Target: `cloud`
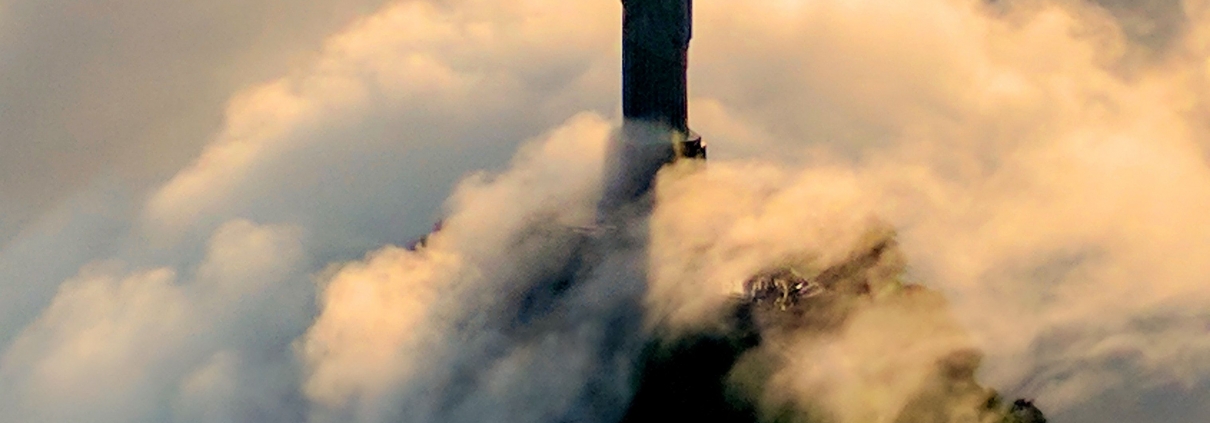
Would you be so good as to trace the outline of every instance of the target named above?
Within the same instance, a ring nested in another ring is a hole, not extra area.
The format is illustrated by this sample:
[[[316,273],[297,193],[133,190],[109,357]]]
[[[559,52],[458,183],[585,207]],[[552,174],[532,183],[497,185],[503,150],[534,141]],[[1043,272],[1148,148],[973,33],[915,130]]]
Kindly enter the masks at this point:
[[[397,242],[426,225],[449,188],[466,172],[498,166],[520,143],[582,110],[612,108],[603,76],[618,66],[601,55],[612,46],[596,25],[556,46],[527,42],[548,39],[554,15],[566,11],[527,5],[503,10],[498,23],[483,20],[485,15],[450,12],[424,2],[406,2],[386,9],[325,43],[323,56],[303,72],[246,92],[230,104],[226,127],[193,165],[186,168],[153,195],[145,211],[149,234],[179,234],[194,223],[194,215],[217,221],[224,216],[245,216],[273,221],[288,220],[321,230],[320,239],[327,244],[342,245],[350,232],[385,231]],[[507,16],[529,16],[512,35],[492,36],[511,23]],[[300,215],[296,210],[309,204],[322,204],[325,211]],[[406,196],[382,195],[397,187],[408,190]],[[354,214],[359,219],[334,219],[327,216]],[[594,9],[566,8],[584,15]],[[410,225],[401,228],[397,223],[404,218]],[[535,71],[535,63],[548,65]]]
[[[984,374],[992,384],[1034,397],[1065,420],[1095,421],[1102,392],[1125,390],[1141,396],[1154,389],[1188,397],[1202,392],[1207,351],[1194,341],[1210,307],[1200,280],[1205,235],[1200,233],[1208,173],[1206,163],[1204,36],[1195,31],[1179,34],[1171,49],[1179,54],[1147,62],[1125,75],[1117,65],[1132,59],[1123,49],[1130,37],[1102,10],[1079,4],[995,9],[969,2],[927,1],[891,6],[866,1],[800,4],[796,9],[736,14],[724,7],[699,7],[699,22],[742,30],[753,37],[724,37],[733,32],[700,30],[695,49],[696,101],[712,119],[696,121],[699,132],[724,134],[754,134],[759,147],[745,150],[750,163],[711,163],[705,172],[676,183],[666,199],[669,216],[702,215],[710,230],[676,226],[691,242],[656,267],[696,266],[685,280],[706,281],[705,293],[737,292],[742,275],[788,253],[783,249],[760,254],[762,242],[808,247],[836,237],[812,228],[851,225],[870,214],[898,228],[912,277],[944,292],[979,346],[990,354]],[[709,296],[690,297],[679,312],[708,314]],[[841,190],[835,197],[809,197],[781,206],[791,192]],[[742,139],[723,138],[715,148],[746,147]],[[782,223],[759,223],[780,210],[791,210]],[[786,240],[785,228],[808,229],[796,240]],[[851,216],[836,216],[835,208],[850,208]],[[733,52],[724,59],[709,48]]]
[[[599,319],[626,308],[635,290],[605,295],[604,275],[561,303],[585,308],[530,339],[475,317],[515,315],[536,274],[557,273],[575,235],[525,236],[551,222],[585,224],[602,144],[617,106],[617,2],[398,2],[330,36],[305,60],[272,55],[327,36],[332,3],[302,8],[265,2],[204,8],[122,9],[102,26],[40,23],[90,21],[94,6],[7,2],[3,7],[4,55],[6,104],[29,105],[0,119],[15,124],[1,168],[21,177],[3,178],[5,207],[0,252],[0,337],[6,344],[0,379],[6,421],[293,421],[329,418],[389,419],[406,410],[446,421],[471,421],[494,409],[523,421],[581,415],[585,386],[617,394],[597,352],[608,341]],[[747,274],[784,258],[806,255],[823,264],[844,258],[875,221],[894,227],[906,258],[907,278],[940,290],[969,338],[943,346],[971,343],[988,353],[982,377],[1012,394],[1031,395],[1066,421],[1096,421],[1113,398],[1196,397],[1206,389],[1207,349],[1200,342],[1210,295],[1202,286],[1206,192],[1207,7],[1198,0],[1152,9],[1119,3],[919,1],[900,3],[847,1],[781,2],[777,8],[699,1],[691,70],[693,125],[711,144],[712,162],[698,174],[666,175],[652,233],[655,284],[644,303],[678,325],[706,322]],[[862,316],[833,343],[799,345],[805,357],[841,366],[841,356],[875,357],[899,338],[881,336],[902,329],[891,313]],[[821,383],[843,386],[825,399],[841,409],[870,385],[804,364],[784,386],[816,394]],[[394,249],[444,215],[449,226],[423,254]],[[282,22],[312,22],[257,38],[248,33],[281,10]],[[444,406],[419,392],[428,381],[449,381],[450,388]],[[230,21],[229,32],[185,24],[185,14]],[[1177,21],[1186,25],[1160,35],[1128,20]],[[566,375],[541,384],[524,378],[549,364]],[[1198,410],[1188,407],[1153,421],[1194,421]],[[173,174],[149,192],[125,178],[155,180]],[[40,36],[41,28],[76,28],[69,37]],[[1157,407],[1144,403],[1118,414],[1147,416]],[[102,160],[121,169],[113,179],[100,178]],[[537,136],[508,170],[506,157]],[[910,362],[924,366],[936,357],[930,350]],[[623,277],[633,255],[613,262]]]
[[[390,246],[371,254],[366,260],[342,264],[325,283],[320,296],[321,312],[301,345],[309,374],[304,390],[332,420],[389,421],[400,413],[415,421],[477,421],[488,417],[512,421],[543,421],[572,413],[586,381],[598,377],[597,354],[604,354],[596,333],[610,320],[619,297],[640,285],[617,281],[609,274],[582,282],[568,280],[566,265],[583,251],[570,228],[592,226],[606,139],[610,136],[610,124],[595,115],[582,115],[543,139],[523,148],[508,171],[494,176],[482,175],[465,180],[451,197],[451,214],[422,250],[412,251]],[[545,311],[544,307],[561,307],[556,311]]]
[[[300,5],[284,1],[188,1],[169,4],[110,1],[94,2],[7,0],[0,4],[0,75],[0,97],[7,99],[0,113],[0,144],[6,152],[0,164],[0,243],[5,243],[24,227],[100,178],[115,177],[138,189],[145,189],[189,162],[220,123],[222,106],[232,93],[288,71],[308,56],[312,46],[340,27],[383,4],[382,0],[320,1]]]
[[[305,312],[309,297],[298,293],[309,284],[297,272],[303,259],[297,232],[285,227],[258,226],[245,221],[233,221],[221,227],[213,236],[204,261],[197,268],[181,269],[164,268],[125,270],[120,262],[95,263],[61,286],[51,306],[9,346],[0,365],[0,385],[6,386],[5,418],[15,421],[121,421],[162,419],[177,394],[187,403],[199,400],[194,396],[219,395],[226,388],[228,401],[235,398],[232,385],[235,371],[244,371],[240,359],[259,360],[258,354],[273,355],[266,365],[289,365],[288,343],[297,329],[277,323],[306,317],[284,315],[290,311]],[[251,392],[258,388],[284,388],[270,383],[243,380],[238,392]],[[232,412],[266,405],[225,402],[210,405]],[[185,378],[180,394],[175,385]],[[181,274],[194,274],[193,278],[182,280]],[[276,315],[264,314],[270,308]]]
[[[201,260],[201,249],[218,226],[233,219],[290,224],[307,233],[308,251],[319,262],[351,259],[386,243],[403,243],[425,231],[439,215],[446,194],[465,173],[502,166],[522,141],[540,134],[583,110],[609,111],[616,106],[609,87],[616,86],[610,23],[585,18],[577,31],[552,47],[551,31],[569,24],[560,18],[574,8],[539,10],[538,4],[488,13],[494,6],[479,9],[478,14],[422,2],[402,2],[333,35],[312,58],[279,79],[248,88],[230,99],[225,123],[204,129],[213,136],[197,161],[149,192],[122,178],[101,178],[38,218],[0,247],[0,276],[5,294],[0,300],[0,339],[8,340],[51,302],[56,286],[90,261],[117,258],[138,266],[189,265]],[[431,85],[432,79],[410,72],[416,69],[442,70],[451,84]],[[579,9],[576,14],[606,16],[595,9]],[[525,25],[512,24],[525,15]]]
[[[535,5],[509,11],[510,15],[470,14],[425,3],[405,2],[386,9],[332,37],[312,63],[279,80],[246,90],[230,102],[225,124],[199,158],[138,205],[140,195],[117,188],[80,195],[41,224],[30,226],[1,253],[5,281],[43,280],[49,289],[12,283],[4,300],[23,305],[5,317],[4,330],[14,334],[6,349],[4,392],[15,393],[0,421],[48,420],[195,421],[299,421],[308,409],[288,344],[312,321],[314,290],[309,277],[331,260],[351,258],[390,242],[401,243],[429,226],[443,205],[446,190],[470,171],[501,166],[523,140],[538,135],[584,109],[611,109],[615,102],[600,92],[611,86],[617,65],[599,52],[611,48],[604,23],[576,26],[590,31],[552,43],[551,31],[569,25],[559,14],[575,8],[552,8],[539,14]],[[241,244],[236,235],[248,220],[290,233],[288,253],[288,263],[269,267],[250,259],[280,257],[284,252],[264,248],[254,235]],[[122,335],[105,351],[72,358],[79,345],[102,341],[93,326],[111,320]],[[569,131],[589,134],[608,130],[599,117],[575,118]],[[575,172],[593,172],[577,158],[589,151],[559,151]],[[501,29],[523,13],[531,18],[515,31]],[[71,274],[78,274],[55,292],[54,285]],[[210,291],[192,287],[210,283]]]

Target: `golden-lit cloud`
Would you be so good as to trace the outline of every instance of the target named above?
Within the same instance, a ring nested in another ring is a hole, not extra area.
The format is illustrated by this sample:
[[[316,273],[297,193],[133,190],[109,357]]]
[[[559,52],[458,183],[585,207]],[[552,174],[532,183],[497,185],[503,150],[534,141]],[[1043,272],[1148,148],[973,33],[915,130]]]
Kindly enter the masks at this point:
[[[1081,4],[997,8],[974,1],[924,1],[892,6],[860,2],[817,2],[777,16],[731,13],[727,7],[700,6],[704,24],[696,45],[697,93],[711,120],[695,120],[700,131],[710,135],[714,120],[727,113],[718,134],[773,134],[757,137],[761,149],[743,151],[755,161],[740,163],[714,162],[703,172],[667,187],[668,223],[696,211],[713,224],[674,258],[656,256],[656,268],[695,264],[694,276],[668,284],[691,294],[680,311],[692,312],[707,292],[738,292],[743,275],[760,266],[750,256],[781,257],[785,252],[760,253],[758,240],[808,247],[830,237],[807,230],[796,242],[785,233],[813,227],[793,215],[838,232],[831,224],[856,230],[860,216],[875,215],[898,229],[912,276],[950,296],[956,313],[990,356],[985,373],[996,385],[1017,387],[1060,411],[1110,390],[1170,385],[1196,387],[1205,373],[1208,354],[1195,340],[1210,308],[1210,295],[1201,282],[1207,245],[1202,211],[1210,200],[1210,169],[1206,165],[1206,83],[1200,29],[1182,35],[1169,55],[1124,69],[1129,40],[1105,10]],[[796,207],[780,207],[779,197],[805,189],[853,191],[793,202]],[[754,235],[749,227],[780,208],[794,213]],[[734,37],[722,29],[742,26],[751,37]],[[713,60],[708,50],[716,48],[738,53]],[[718,149],[745,141],[725,138]],[[690,288],[688,280],[709,285],[705,290]],[[760,76],[762,84],[734,84]],[[722,71],[716,76],[700,69],[713,66]],[[689,260],[704,250],[710,260]],[[837,216],[837,207],[850,209],[850,216]],[[760,153],[771,144],[775,158]]]
[[[190,271],[194,276],[186,280],[172,268],[124,270],[121,262],[98,263],[82,270],[79,276],[62,284],[52,305],[8,347],[0,364],[0,384],[7,387],[3,403],[6,419],[30,421],[120,421],[132,419],[155,419],[171,401],[190,402],[189,395],[203,388],[202,384],[233,384],[231,380],[203,380],[226,377],[221,374],[191,376],[184,392],[175,391],[177,380],[191,374],[195,361],[214,355],[221,360],[238,360],[239,351],[224,352],[233,338],[274,335],[280,329],[259,320],[264,306],[284,315],[306,297],[284,294],[282,290],[306,288],[306,284],[290,286],[302,258],[296,231],[286,227],[258,226],[246,221],[233,221],[219,228],[208,245],[206,259]],[[214,406],[232,407],[229,403]]]
[[[842,421],[887,421],[909,400],[937,360],[953,349],[975,347],[988,354],[981,377],[1077,421],[1111,390],[1197,392],[1210,376],[1210,344],[1202,342],[1210,301],[1205,285],[1210,172],[1206,164],[1210,83],[1210,5],[1193,0],[1163,10],[1183,23],[1169,32],[1147,30],[1148,16],[1121,2],[925,0],[894,2],[867,0],[734,2],[699,0],[691,62],[692,126],[710,142],[712,161],[702,169],[665,171],[651,228],[650,286],[641,302],[654,323],[680,328],[707,324],[748,275],[789,258],[808,257],[821,267],[845,259],[874,228],[896,230],[909,278],[936,290],[949,301],[880,305],[864,311],[835,337],[786,340],[787,364],[776,377],[776,401],[823,403]],[[63,219],[24,230],[19,240],[0,249],[0,275],[19,285],[28,274],[76,274],[48,295],[46,308],[17,326],[0,365],[1,421],[230,421],[265,415],[265,421],[382,421],[403,413],[431,416],[422,390],[465,367],[484,362],[477,390],[446,415],[454,421],[478,421],[496,411],[534,422],[572,408],[593,373],[599,341],[596,321],[582,316],[568,320],[582,326],[517,341],[476,320],[518,297],[523,276],[545,274],[567,246],[515,244],[542,222],[590,231],[605,145],[617,103],[619,2],[465,1],[403,1],[387,6],[317,43],[313,56],[228,98],[223,120],[196,158],[147,195],[99,196],[64,206]],[[442,215],[447,226],[420,252],[392,247]],[[90,233],[90,210],[108,210],[110,200],[139,215]],[[117,237],[71,251],[67,260],[41,252],[85,237]],[[582,311],[617,293],[593,291],[572,296]],[[544,364],[565,377],[523,379]]]
[[[596,115],[580,115],[542,140],[524,146],[508,173],[489,178],[470,178],[452,195],[452,211],[441,232],[434,233],[422,250],[413,251],[391,246],[372,253],[366,260],[342,265],[324,283],[320,294],[321,311],[300,347],[308,369],[305,391],[309,397],[328,409],[362,409],[357,415],[373,421],[374,409],[390,409],[394,394],[412,384],[423,384],[436,370],[428,366],[441,362],[435,356],[459,354],[441,349],[461,336],[456,329],[461,313],[474,313],[478,306],[514,296],[504,275],[537,272],[523,263],[512,263],[509,254],[519,254],[516,236],[534,225],[558,222],[569,227],[585,227],[592,224],[594,185],[600,179],[602,157],[611,126]],[[427,419],[423,411],[417,410],[414,419]],[[541,261],[537,255],[528,260]]]

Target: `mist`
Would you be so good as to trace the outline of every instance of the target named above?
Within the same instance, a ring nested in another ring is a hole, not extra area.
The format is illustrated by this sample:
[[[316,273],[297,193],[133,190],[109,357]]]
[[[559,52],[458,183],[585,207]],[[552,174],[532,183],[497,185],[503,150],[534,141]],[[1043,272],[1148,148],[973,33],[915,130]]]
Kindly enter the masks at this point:
[[[412,1],[362,8],[343,28],[321,19],[299,36],[311,53],[229,67],[195,58],[185,76],[227,70],[235,76],[207,80],[215,92],[178,96],[191,113],[148,113],[165,99],[135,96],[114,111],[121,141],[96,141],[105,154],[13,153],[1,161],[5,176],[0,203],[0,421],[470,422],[621,421],[633,395],[645,345],[653,338],[718,329],[750,275],[786,263],[822,272],[889,238],[895,246],[861,276],[891,288],[849,312],[835,330],[770,336],[728,379],[761,411],[791,409],[831,422],[891,421],[930,389],[930,375],[956,351],[969,351],[979,388],[1035,400],[1053,422],[1201,422],[1210,412],[1210,343],[1202,340],[1210,318],[1210,266],[1208,132],[1210,5],[1199,0],[1136,2],[912,0],[769,1],[767,5],[699,0],[690,63],[691,125],[711,144],[708,164],[662,170],[649,214],[606,229],[595,222],[609,143],[617,140],[620,5],[613,1]],[[6,103],[51,121],[0,135],[9,152],[24,152],[76,112],[51,113],[62,103],[96,111],[108,97],[80,90],[80,102],[30,88],[65,80],[61,74],[7,70]],[[17,2],[0,3],[0,33],[29,23]],[[137,84],[144,61],[116,61],[108,77]],[[0,54],[13,57],[37,46],[6,35]],[[53,60],[95,64],[76,52],[45,49]],[[443,221],[422,250],[401,247]],[[301,47],[285,41],[262,48],[280,53]],[[912,284],[928,294],[901,294]],[[27,170],[35,162],[55,172]]]

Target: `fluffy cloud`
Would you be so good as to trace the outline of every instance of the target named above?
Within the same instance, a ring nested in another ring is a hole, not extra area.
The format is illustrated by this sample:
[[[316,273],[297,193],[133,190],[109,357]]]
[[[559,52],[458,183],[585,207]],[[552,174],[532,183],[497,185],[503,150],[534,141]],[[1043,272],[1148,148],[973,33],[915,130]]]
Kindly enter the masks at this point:
[[[290,220],[321,231],[318,235],[328,245],[347,245],[349,234],[386,231],[398,243],[405,237],[398,222],[405,219],[411,234],[424,227],[416,222],[433,218],[447,190],[466,172],[500,165],[521,142],[585,109],[609,110],[612,71],[618,65],[607,56],[612,47],[605,24],[584,25],[557,44],[548,43],[554,31],[568,31],[559,22],[602,12],[592,8],[563,6],[548,8],[526,3],[506,8],[469,3],[451,11],[425,2],[406,2],[386,9],[327,41],[321,58],[300,73],[252,90],[232,101],[225,128],[195,163],[182,171],[151,197],[144,216],[151,234],[180,234],[201,219],[221,221],[226,216],[246,216],[273,221]],[[300,213],[296,210],[321,204],[322,210]],[[394,189],[404,189],[407,195],[386,195]]]
[[[754,38],[724,37],[717,31],[699,31],[696,69],[715,66],[719,71],[696,79],[699,131],[726,135],[720,148],[743,143],[730,134],[754,139],[760,147],[746,153],[779,165],[712,163],[706,172],[679,183],[668,199],[678,215],[700,211],[712,223],[704,245],[686,251],[708,251],[715,263],[697,270],[716,292],[734,292],[754,261],[739,251],[784,238],[784,227],[807,228],[799,245],[808,246],[830,238],[810,228],[837,222],[852,224],[868,213],[888,221],[900,232],[911,276],[947,293],[958,315],[990,356],[985,375],[996,384],[1036,398],[1067,420],[1091,421],[1108,416],[1091,411],[1113,395],[1145,397],[1151,389],[1192,397],[1204,391],[1208,352],[1197,340],[1210,306],[1210,291],[1203,290],[1204,218],[1198,213],[1207,203],[1206,128],[1205,45],[1200,31],[1177,32],[1167,54],[1143,63],[1129,53],[1134,42],[1106,10],[1081,4],[988,5],[966,2],[924,1],[890,6],[874,2],[821,2],[795,4],[792,11],[734,14],[725,7],[701,7],[699,18],[710,24],[742,26]],[[792,214],[758,232],[764,218],[786,209],[780,199],[799,191],[830,189],[853,192],[795,202]],[[1203,23],[1204,6],[1188,1],[1182,14]],[[764,83],[754,86],[726,82],[751,80],[760,74]],[[734,52],[725,59],[709,53],[712,47]],[[836,208],[850,207],[852,216],[834,216]],[[680,311],[693,312],[695,302],[686,302]],[[1136,408],[1128,414],[1154,419]]]
[[[96,189],[74,198],[13,239],[0,254],[0,267],[5,283],[3,334],[8,341],[4,388],[12,402],[0,420],[74,420],[76,415],[115,420],[247,421],[300,420],[307,409],[288,344],[311,323],[315,291],[309,277],[332,259],[357,257],[386,243],[402,243],[426,229],[439,214],[447,190],[466,173],[502,165],[521,143],[584,110],[614,108],[609,86],[616,86],[609,21],[576,26],[576,34],[555,38],[574,23],[563,20],[569,11],[587,16],[600,10],[525,4],[514,7],[453,8],[420,2],[403,2],[387,8],[330,38],[314,61],[283,78],[245,91],[231,100],[223,127],[197,160],[139,202],[141,195],[100,180]],[[270,270],[250,259],[281,257],[285,252],[245,244],[244,248],[207,248],[228,243],[232,225],[249,220],[292,230],[288,261]],[[103,343],[106,330],[121,332],[104,351],[72,358],[78,345]],[[78,271],[86,262],[122,262],[129,271],[92,264]],[[605,128],[601,121],[583,118],[569,130],[586,125]],[[95,322],[116,321],[111,329],[91,329]],[[75,394],[94,396],[94,400],[76,401]],[[213,292],[189,287],[210,283]],[[576,165],[579,172],[591,172],[592,166]],[[569,159],[585,152],[565,151]]]
[[[500,312],[530,288],[525,280],[567,253],[565,244],[538,242],[504,253],[537,219],[581,225],[590,213],[600,151],[616,101],[618,2],[465,2],[400,1],[328,38],[317,53],[283,77],[244,90],[229,101],[221,126],[204,117],[235,86],[281,74],[279,57],[228,59],[236,70],[201,84],[188,84],[213,56],[158,43],[162,29],[120,35],[135,46],[111,55],[47,53],[48,61],[2,60],[5,75],[45,74],[70,86],[37,92],[32,75],[7,79],[0,92],[35,106],[0,120],[20,123],[3,170],[29,176],[31,163],[51,162],[58,207],[28,203],[34,176],[4,177],[5,218],[51,210],[20,230],[0,228],[1,338],[6,344],[0,376],[5,421],[299,421],[306,417],[388,419],[405,410],[454,421],[479,419],[483,410],[505,410],[522,421],[574,414],[579,392],[599,366],[597,317],[577,316],[542,339],[523,339],[485,323],[466,333],[451,329],[481,306]],[[874,220],[898,230],[910,276],[944,292],[970,340],[989,354],[984,377],[1014,394],[1033,395],[1067,421],[1097,421],[1114,397],[1196,397],[1205,390],[1210,349],[1201,342],[1210,296],[1204,285],[1206,169],[1207,6],[1194,0],[1152,8],[1108,1],[1105,8],[1077,2],[781,1],[770,7],[699,1],[691,70],[694,127],[711,141],[713,162],[700,172],[667,179],[653,227],[653,287],[646,304],[687,325],[702,321],[752,271],[779,257],[810,253],[825,262],[843,257]],[[838,343],[801,349],[822,362],[900,345],[879,335],[897,327],[874,315],[855,324]],[[198,157],[149,194],[94,175],[92,160],[123,161],[130,170],[166,157],[151,173],[175,171],[206,137],[213,134]],[[9,2],[0,7],[0,31],[29,35],[53,7],[87,16],[91,9]],[[417,390],[425,381],[458,379],[459,372],[483,372],[474,392],[436,412]],[[160,48],[196,58],[172,68],[169,54],[130,73],[100,65]],[[451,224],[423,254],[382,245],[403,243],[444,214]],[[445,196],[468,171],[500,168],[523,141],[549,132],[507,171],[478,174]],[[1163,421],[1194,421],[1199,409],[1156,418],[1154,402],[1111,412]],[[555,362],[569,376],[535,386],[515,376]],[[95,155],[80,147],[95,134],[132,140]],[[49,111],[66,104],[81,121],[74,139]],[[60,50],[13,42],[0,52],[25,58]],[[71,140],[62,161],[25,139]],[[187,92],[205,97],[197,111],[163,111]],[[126,97],[89,90],[187,86]],[[619,298],[584,291],[568,301],[588,305],[603,297],[623,311]],[[827,374],[786,384],[813,393]],[[247,22],[284,6],[257,2]],[[1147,31],[1147,22],[1185,22],[1170,31]],[[832,402],[841,405],[865,384],[838,390]],[[84,27],[79,37],[104,41],[105,29]],[[464,348],[445,356],[422,346]],[[65,69],[100,69],[87,79]],[[87,181],[93,183],[77,196],[62,195]],[[176,28],[173,19],[138,18]],[[297,13],[322,16],[330,5]],[[251,57],[282,46],[269,41]],[[143,28],[123,21],[106,28]],[[310,276],[323,273],[317,294]],[[443,338],[469,334],[461,344]]]
[[[610,314],[575,310],[556,312],[557,323],[538,320],[557,298],[542,299],[549,295],[577,297],[575,307],[608,310],[611,296],[630,291],[639,285],[598,278],[584,286],[562,287],[572,293],[556,294],[550,284],[575,284],[564,273],[571,256],[584,252],[570,228],[591,227],[609,124],[598,117],[586,115],[522,150],[510,171],[497,176],[470,178],[451,197],[451,215],[421,250],[411,251],[388,246],[362,261],[342,265],[324,285],[320,300],[323,308],[301,347],[308,366],[307,394],[336,420],[389,421],[400,411],[415,421],[475,421],[489,416],[510,421],[543,421],[568,413],[586,380],[591,380],[597,341],[591,339]],[[615,294],[594,292],[604,288]]]
[[[289,386],[273,386],[273,381],[239,380],[245,364],[289,368],[288,345],[299,319],[305,319],[309,296],[300,293],[308,287],[307,279],[296,273],[304,260],[296,229],[260,226],[244,221],[234,221],[219,228],[208,245],[206,259],[196,268],[177,270],[169,268],[123,270],[121,263],[98,263],[84,269],[79,276],[62,284],[52,305],[11,344],[0,363],[0,383],[10,395],[4,397],[5,420],[15,421],[120,421],[165,419],[173,402],[211,401],[205,405],[236,414],[273,406],[248,399],[244,405],[236,400],[259,389],[272,389],[279,398],[288,396]],[[275,358],[264,361],[262,354]],[[183,281],[181,274],[193,275]]]
[[[24,227],[100,178],[118,177],[142,189],[187,164],[220,124],[222,106],[236,90],[277,77],[308,57],[313,45],[353,19],[380,6],[383,0],[319,1],[301,5],[286,1],[187,1],[170,3],[136,3],[106,0],[82,4],[71,1],[4,0],[0,4],[0,97],[6,98],[0,116],[0,142],[6,153],[0,162],[0,243],[5,243]]]

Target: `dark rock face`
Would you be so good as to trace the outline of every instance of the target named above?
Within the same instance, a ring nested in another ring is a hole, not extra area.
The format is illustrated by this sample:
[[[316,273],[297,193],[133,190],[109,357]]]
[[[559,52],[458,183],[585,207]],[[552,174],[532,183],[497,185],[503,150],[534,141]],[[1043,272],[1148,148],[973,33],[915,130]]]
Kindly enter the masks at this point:
[[[1014,402],[1004,420],[1004,423],[1047,423],[1047,419],[1043,415],[1042,411],[1035,406],[1031,400],[1020,399]]]
[[[760,344],[759,333],[751,325],[750,307],[736,304],[734,322],[742,326],[723,332],[693,334],[679,339],[653,341],[644,352],[644,361],[640,370],[640,379],[636,394],[622,422],[627,423],[681,421],[704,421],[726,423],[758,422],[756,408],[728,385],[728,375],[741,355]]]
[[[899,282],[897,278],[904,265],[891,234],[875,235],[871,243],[844,261],[816,272],[793,266],[782,266],[757,273],[744,284],[744,296],[733,301],[728,319],[716,329],[654,339],[644,352],[635,396],[622,422],[631,423],[674,421],[755,422],[829,422],[837,419],[820,410],[806,409],[801,405],[758,404],[759,390],[768,389],[768,378],[780,365],[769,339],[832,336],[841,331],[850,317],[873,301],[913,303],[932,308],[945,308],[941,296],[924,288]],[[1022,399],[1007,405],[996,391],[980,386],[974,378],[982,357],[978,351],[961,348],[943,357],[912,399],[901,409],[895,423],[1046,423],[1046,418],[1031,402]]]
[[[809,298],[824,291],[822,286],[814,280],[805,278],[793,269],[787,268],[778,268],[758,274],[745,282],[744,290],[746,299],[757,306],[765,306],[772,305],[782,312],[797,305],[800,299]]]

